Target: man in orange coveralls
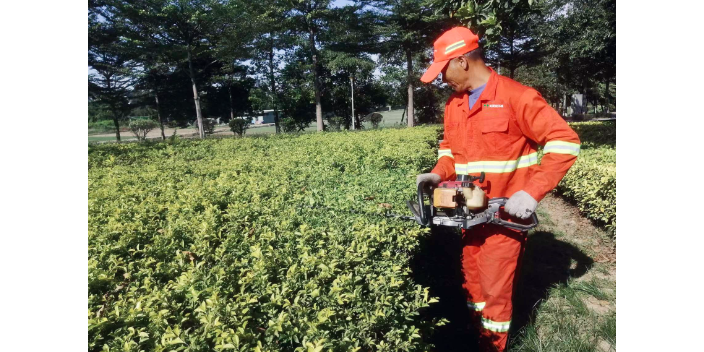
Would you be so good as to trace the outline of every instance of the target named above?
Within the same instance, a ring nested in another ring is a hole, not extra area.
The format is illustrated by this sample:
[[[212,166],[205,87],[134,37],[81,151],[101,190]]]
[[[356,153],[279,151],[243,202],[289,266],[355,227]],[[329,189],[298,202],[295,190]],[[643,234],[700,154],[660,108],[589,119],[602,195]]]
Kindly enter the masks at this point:
[[[477,183],[489,198],[510,197],[503,210],[516,220],[529,218],[535,210],[540,200],[556,186],[576,160],[580,147],[579,138],[558,113],[535,90],[498,74],[484,63],[476,35],[466,28],[456,27],[442,34],[434,43],[434,60],[420,80],[427,83],[433,81],[441,72],[443,81],[455,90],[445,105],[444,124],[444,140],[440,143],[437,163],[431,173],[418,175],[417,182],[426,181],[436,184],[442,181],[455,180],[457,175],[479,176],[481,172],[485,173],[484,183]],[[512,297],[519,258],[524,248],[527,234],[495,225],[478,226],[463,234],[463,268],[468,307],[481,316],[483,336],[490,338],[497,350],[505,350],[512,314]],[[537,150],[539,145],[544,147],[542,160],[538,163]]]

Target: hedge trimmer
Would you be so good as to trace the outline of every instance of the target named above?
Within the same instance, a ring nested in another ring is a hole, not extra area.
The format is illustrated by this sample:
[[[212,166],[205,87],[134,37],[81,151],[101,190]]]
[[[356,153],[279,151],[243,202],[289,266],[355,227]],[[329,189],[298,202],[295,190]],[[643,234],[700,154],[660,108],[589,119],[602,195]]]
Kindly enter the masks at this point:
[[[458,175],[456,181],[443,181],[436,187],[421,181],[417,187],[417,203],[408,200],[407,204],[414,217],[389,215],[405,219],[412,219],[422,226],[436,225],[458,227],[464,229],[468,229],[481,224],[494,224],[521,231],[527,231],[537,226],[538,222],[537,216],[533,212],[530,224],[523,224],[507,221],[500,218],[501,209],[508,199],[503,197],[488,199],[481,188],[473,184],[476,179],[483,183],[485,175],[482,171],[481,176]],[[426,205],[424,201],[428,197],[430,205]]]
[[[474,180],[484,181],[485,176],[482,171],[481,176],[458,175],[456,181],[445,181],[435,186],[425,182],[420,182],[417,187],[417,203],[407,201],[408,206],[414,216],[401,215],[388,212],[376,215],[398,219],[415,221],[422,226],[438,225],[456,227],[464,229],[468,229],[481,224],[494,224],[520,231],[527,231],[539,225],[535,212],[531,216],[529,225],[504,220],[500,217],[502,210],[508,198],[503,197],[488,199],[481,188],[473,184]],[[368,215],[365,211],[347,210],[352,213]],[[303,207],[316,208],[321,208],[321,206],[306,205],[302,204]],[[425,204],[425,198],[429,199],[429,205]],[[324,207],[323,208],[332,211],[336,209]],[[389,209],[391,204],[383,203]]]

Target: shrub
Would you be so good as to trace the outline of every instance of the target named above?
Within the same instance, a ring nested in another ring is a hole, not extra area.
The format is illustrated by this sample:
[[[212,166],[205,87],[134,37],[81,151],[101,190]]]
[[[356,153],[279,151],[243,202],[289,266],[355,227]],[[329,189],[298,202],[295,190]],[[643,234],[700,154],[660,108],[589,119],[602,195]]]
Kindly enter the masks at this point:
[[[129,127],[133,134],[137,137],[139,141],[143,141],[146,139],[146,135],[153,129],[159,126],[157,122],[149,119],[132,119],[129,123]]]
[[[236,135],[240,136],[244,136],[244,135],[246,131],[249,127],[249,121],[245,119],[238,118],[234,118],[230,120],[228,124],[232,132]]]
[[[216,126],[216,122],[215,119],[209,118],[204,118],[202,119],[203,123],[203,126],[205,134],[213,134]]]
[[[374,128],[378,128],[380,123],[383,119],[383,115],[379,113],[374,112],[366,116],[365,119],[366,121],[370,121],[373,127]]]
[[[281,129],[285,132],[289,133],[294,132],[298,132],[299,130],[298,125],[294,119],[290,117],[286,117],[282,119],[281,118],[280,123]]]
[[[343,117],[336,116],[328,118],[328,125],[331,131],[339,131],[341,130],[344,123],[345,123],[345,119]]]

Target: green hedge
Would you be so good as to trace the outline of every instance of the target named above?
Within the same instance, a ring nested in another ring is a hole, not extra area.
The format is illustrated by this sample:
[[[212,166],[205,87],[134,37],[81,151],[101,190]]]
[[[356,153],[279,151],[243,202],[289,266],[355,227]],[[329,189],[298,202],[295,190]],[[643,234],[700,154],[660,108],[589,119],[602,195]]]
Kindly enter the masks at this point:
[[[173,351],[359,350],[400,351],[429,349],[420,336],[427,336],[436,323],[419,318],[419,311],[433,302],[426,288],[414,284],[408,262],[418,248],[418,237],[428,232],[413,222],[377,217],[390,205],[395,212],[407,213],[404,203],[415,194],[415,175],[435,163],[436,128],[421,127],[412,129],[268,136],[257,138],[180,141],[174,143],[117,144],[89,146],[88,351],[117,350]]]
[[[89,146],[88,351],[119,350],[171,351],[362,350],[401,351],[430,349],[424,340],[438,323],[419,319],[419,311],[434,302],[426,289],[414,283],[408,262],[418,249],[418,237],[428,232],[412,222],[377,217],[389,207],[396,213],[407,213],[404,202],[415,195],[415,176],[436,163],[437,127],[417,127],[413,129],[388,129],[372,131],[263,136],[258,138],[203,140],[178,140],[171,143],[112,144]],[[615,135],[615,128],[607,124],[581,123],[572,125],[584,139],[581,155],[557,190],[576,201],[587,216],[615,230],[615,149],[604,136]]]
[[[591,147],[592,146],[607,146],[615,148],[616,144],[616,121],[606,121],[602,122],[596,121],[592,121],[588,122],[574,122],[569,124],[579,136],[583,146]]]
[[[578,134],[582,143],[581,152],[573,166],[557,187],[557,191],[575,202],[587,218],[591,219],[604,226],[615,235],[616,227],[616,130],[615,122],[578,122],[569,124]]]

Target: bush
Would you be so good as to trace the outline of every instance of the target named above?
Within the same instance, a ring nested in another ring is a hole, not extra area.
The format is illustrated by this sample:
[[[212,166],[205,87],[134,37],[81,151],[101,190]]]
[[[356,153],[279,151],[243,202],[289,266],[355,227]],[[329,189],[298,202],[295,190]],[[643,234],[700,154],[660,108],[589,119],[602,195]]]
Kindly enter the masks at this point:
[[[172,135],[169,137],[168,138],[167,143],[171,145],[178,143],[179,136],[178,138],[177,132],[178,128],[175,128],[173,131]]]
[[[574,121],[584,121],[586,119],[586,115],[584,114],[577,113],[573,113],[571,119]]]
[[[202,119],[203,123],[203,127],[206,135],[207,134],[213,134],[216,126],[216,123],[215,119],[209,118],[204,118]]]
[[[602,148],[582,150],[576,162],[558,186],[558,191],[569,198],[575,200],[578,207],[587,217],[601,224],[614,233],[616,229],[616,174],[615,163],[616,153],[614,149],[606,147]]]
[[[92,133],[114,133],[115,131],[115,126],[113,121],[111,120],[100,120],[102,121],[92,122],[88,122],[88,126],[89,134]]]
[[[365,121],[370,121],[373,127],[374,128],[378,128],[380,123],[383,119],[383,115],[375,112],[370,114],[365,117]]]
[[[183,125],[185,124],[181,121],[175,120],[170,120],[166,123],[166,127],[171,128],[187,127],[187,124]],[[196,126],[197,128],[197,125]]]
[[[228,124],[231,130],[235,135],[244,136],[244,135],[246,131],[249,127],[249,121],[245,119],[238,118],[234,118],[230,120]]]
[[[616,230],[616,155],[615,142],[616,137],[615,122],[579,122],[570,124],[580,137],[582,144],[581,150],[577,160],[557,187],[557,191],[575,202],[586,217],[593,220],[614,234]]]
[[[157,122],[149,119],[134,119],[129,122],[129,127],[133,134],[137,137],[139,141],[143,141],[146,139],[146,135],[153,129],[159,126]]]
[[[422,128],[329,134],[275,135],[258,138],[185,140],[171,146],[167,143],[89,146],[88,263],[88,350],[202,351],[239,350],[321,350],[402,351],[431,349],[421,337],[428,337],[437,322],[418,318],[421,310],[436,302],[411,276],[410,259],[419,248],[419,238],[429,232],[413,222],[384,218],[381,203],[389,203],[395,212],[406,213],[405,201],[415,196],[415,175],[434,164],[436,152],[427,145],[436,142],[436,128]]]
[[[332,117],[328,118],[328,125],[330,130],[333,131],[340,131],[345,122],[345,118],[337,116]]]
[[[298,132],[298,125],[294,119],[290,117],[284,117],[281,121],[281,129],[285,132]]]
[[[570,125],[580,137],[582,144],[588,147],[606,145],[615,148],[616,144],[616,121],[590,121],[592,122],[571,123]]]

